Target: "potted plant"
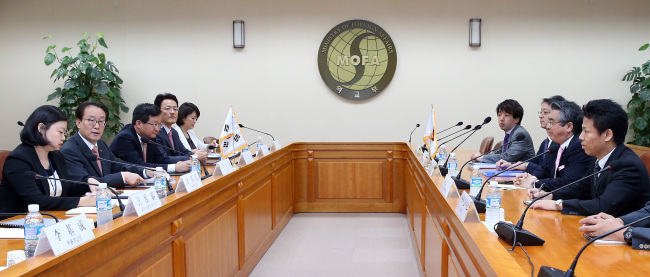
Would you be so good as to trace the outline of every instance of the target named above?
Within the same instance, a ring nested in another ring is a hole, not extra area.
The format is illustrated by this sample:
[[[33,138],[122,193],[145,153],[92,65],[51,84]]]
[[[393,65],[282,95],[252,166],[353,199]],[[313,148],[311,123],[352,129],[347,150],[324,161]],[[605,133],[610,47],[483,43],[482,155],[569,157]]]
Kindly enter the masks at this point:
[[[638,67],[633,67],[633,69],[627,72],[621,81],[631,81],[630,91],[632,94],[632,99],[627,103],[628,115],[631,121],[630,128],[634,133],[634,139],[628,143],[643,146],[650,147],[650,74],[650,60]],[[646,44],[641,46],[638,51],[645,51],[650,45],[650,44]]]
[[[121,85],[123,81],[118,75],[119,71],[113,62],[107,60],[104,53],[96,53],[99,45],[108,49],[102,33],[97,33],[97,38],[90,37],[83,33],[82,38],[77,44],[79,51],[75,56],[71,51],[72,47],[65,47],[61,49],[61,56],[56,51],[56,45],[51,45],[47,48],[44,62],[47,67],[56,61],[60,64],[52,73],[50,77],[55,82],[64,79],[63,87],[57,87],[54,92],[48,95],[47,102],[59,98],[59,108],[68,116],[68,137],[78,131],[75,122],[75,110],[78,105],[86,101],[101,101],[108,107],[109,113],[106,120],[108,124],[104,132],[104,137],[111,137],[118,133],[123,126],[119,116],[120,111],[127,113],[129,109],[121,95]],[[50,35],[43,39],[51,39]]]

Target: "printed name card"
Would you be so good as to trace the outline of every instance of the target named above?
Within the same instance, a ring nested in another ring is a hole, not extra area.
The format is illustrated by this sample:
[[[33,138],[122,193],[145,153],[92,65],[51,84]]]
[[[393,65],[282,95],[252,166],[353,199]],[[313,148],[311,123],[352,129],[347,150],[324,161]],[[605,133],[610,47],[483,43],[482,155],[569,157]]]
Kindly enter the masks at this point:
[[[437,166],[433,163],[431,163],[428,168],[427,171],[427,172],[429,176],[433,176],[434,172],[437,168]]]
[[[441,188],[441,194],[446,198],[459,198],[458,192],[455,186],[455,183],[450,174],[449,174],[445,177],[443,185]]]
[[[190,193],[194,191],[202,186],[201,178],[197,172],[191,172],[180,176],[179,181],[179,183],[176,188],[176,193],[186,191]]]
[[[280,142],[276,140],[274,141],[273,142],[273,143],[271,147],[271,152],[273,152],[279,150],[281,147]]]
[[[214,171],[212,175],[215,176],[225,176],[235,171],[231,164],[230,159],[225,159],[220,161],[215,165],[215,167]]]
[[[94,225],[87,218],[85,214],[81,214],[42,229],[35,252],[35,255],[40,255],[50,250],[51,249],[56,257],[61,254],[79,246],[95,238],[93,231]]]
[[[269,155],[270,153],[267,146],[264,144],[260,144],[257,153],[257,157],[263,157]]]
[[[457,214],[462,222],[480,222],[480,219],[476,210],[474,207],[473,198],[464,191],[460,197],[460,201],[455,209]]]
[[[254,162],[254,159],[250,151],[243,151],[239,160],[238,165],[241,166],[247,165],[250,164]]]
[[[421,164],[422,162],[422,165],[426,166],[427,162],[428,164],[429,158],[429,153],[428,151],[424,151],[423,154]]]
[[[123,217],[129,215],[135,212],[138,217],[146,214],[162,206],[162,204],[154,187],[152,187],[130,196],[126,207],[123,213]]]

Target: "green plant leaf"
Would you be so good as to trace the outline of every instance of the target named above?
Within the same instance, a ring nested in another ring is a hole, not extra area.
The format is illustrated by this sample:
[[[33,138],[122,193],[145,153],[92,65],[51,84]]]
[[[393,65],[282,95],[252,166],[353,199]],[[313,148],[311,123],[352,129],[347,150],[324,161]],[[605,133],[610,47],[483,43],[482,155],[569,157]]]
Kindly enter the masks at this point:
[[[100,32],[98,32],[97,34],[96,32],[97,37],[102,38],[104,38],[104,34]]]
[[[110,89],[106,83],[102,82],[94,86],[94,91],[100,94],[107,94],[110,90]]]
[[[63,65],[67,65],[73,63],[74,63],[75,60],[69,56],[66,56],[61,59],[61,64]]]
[[[98,43],[105,48],[108,48],[105,42],[103,37],[98,39]]]
[[[622,80],[623,81],[631,81],[638,77],[641,73],[641,69],[638,67],[633,67],[633,69],[627,72],[624,76]]]
[[[71,71],[70,69],[69,76],[73,79],[77,79],[81,75],[81,71],[80,73],[79,69],[72,69]]]
[[[638,93],[640,99],[644,101],[650,101],[650,89],[646,88],[642,88],[644,89],[640,89]],[[645,104],[643,102],[640,106],[643,107],[641,105]],[[648,114],[650,114],[649,112]]]
[[[57,69],[54,69],[50,77],[51,79],[54,75],[55,77],[56,72],[57,74]]]
[[[648,61],[642,65],[642,72],[646,75],[650,75],[650,60]]]
[[[647,127],[648,123],[647,121],[643,120],[635,120],[634,127],[639,130],[643,130]]]
[[[48,46],[48,48],[46,49],[46,53],[48,53],[52,50],[55,49],[56,45],[52,45]]]
[[[79,70],[82,72],[87,72],[85,71],[89,68],[90,64],[86,62],[82,62],[79,66]]]
[[[87,36],[87,32],[85,32],[81,34],[83,35],[81,36],[86,37]]]
[[[52,64],[55,60],[56,58],[54,54],[50,53],[47,53],[44,60],[45,65],[48,66]]]
[[[67,52],[72,48],[68,47],[64,47],[64,49],[63,47],[61,51],[63,52]]]
[[[64,89],[71,89],[76,87],[77,85],[77,83],[72,79],[67,79],[64,84]]]
[[[123,104],[120,104],[120,108],[122,112],[127,113],[129,110],[130,109]]]
[[[648,49],[648,48],[650,45],[650,43],[648,43],[644,44],[644,45],[640,47],[638,51],[643,51],[647,49]]]
[[[102,75],[99,69],[97,68],[91,68],[90,76],[94,78],[98,79],[102,77]]]
[[[102,62],[100,63],[105,63],[106,61],[105,55],[104,53],[100,53],[96,56],[98,56],[100,61]]]
[[[98,58],[93,56],[92,59],[90,59],[92,62],[98,65],[100,64],[100,62]]]
[[[46,39],[50,39],[51,37],[52,36],[47,36],[42,38],[45,40]]]
[[[61,92],[61,88],[56,88],[54,92],[52,94],[48,95],[47,101],[50,101],[55,99],[60,96],[61,96],[62,90]]]

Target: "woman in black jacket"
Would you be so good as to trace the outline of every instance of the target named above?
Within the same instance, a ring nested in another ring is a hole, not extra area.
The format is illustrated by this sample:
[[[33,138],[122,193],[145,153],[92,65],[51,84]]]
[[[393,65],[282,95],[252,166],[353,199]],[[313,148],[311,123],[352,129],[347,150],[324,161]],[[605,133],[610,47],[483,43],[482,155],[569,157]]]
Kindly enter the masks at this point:
[[[19,123],[23,128],[20,134],[21,143],[9,154],[4,164],[2,181],[0,185],[0,212],[27,212],[28,204],[39,204],[41,211],[54,210],[66,210],[82,206],[95,206],[95,196],[82,196],[90,191],[89,186],[70,183],[62,181],[35,179],[35,174],[62,179],[69,179],[63,155],[58,151],[65,140],[65,134],[67,126],[67,119],[64,113],[54,106],[45,105],[38,108],[30,115],[25,124]]]

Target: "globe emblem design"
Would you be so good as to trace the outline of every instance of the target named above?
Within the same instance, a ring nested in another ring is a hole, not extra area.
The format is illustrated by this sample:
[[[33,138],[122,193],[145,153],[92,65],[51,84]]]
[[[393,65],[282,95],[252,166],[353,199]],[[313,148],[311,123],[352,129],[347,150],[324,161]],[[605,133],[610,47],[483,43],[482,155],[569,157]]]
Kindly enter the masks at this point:
[[[351,90],[363,90],[371,87],[381,80],[385,73],[388,67],[388,52],[382,40],[371,32],[367,30],[359,28],[355,28],[342,33],[333,40],[327,54],[328,64],[329,71],[332,77],[344,87]],[[356,46],[360,52],[361,56],[371,57],[375,57],[379,64],[368,61],[363,65],[360,63],[356,66],[351,62],[346,63],[342,61],[340,57],[348,57],[353,56],[351,49]],[[352,84],[347,84],[353,80],[358,71],[361,66],[365,67],[362,77]],[[364,38],[359,41],[358,45],[353,45],[353,41],[360,36],[366,34]]]

